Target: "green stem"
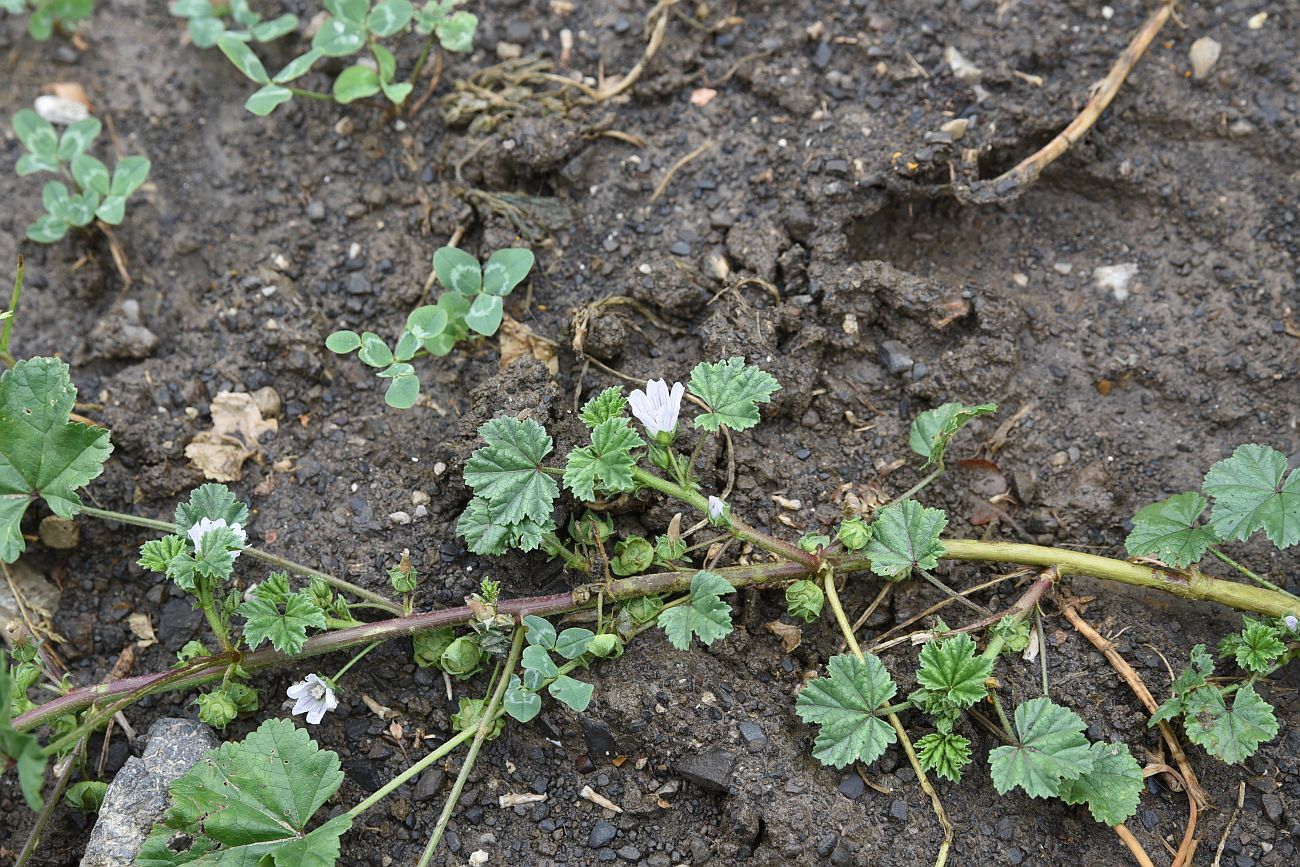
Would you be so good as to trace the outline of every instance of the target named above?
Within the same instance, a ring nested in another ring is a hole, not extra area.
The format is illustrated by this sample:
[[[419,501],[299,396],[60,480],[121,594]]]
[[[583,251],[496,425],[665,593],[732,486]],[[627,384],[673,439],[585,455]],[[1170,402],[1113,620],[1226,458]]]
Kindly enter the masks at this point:
[[[1009,742],[1014,744],[1019,742],[1015,735],[1015,731],[995,690],[990,690],[988,694],[992,702],[998,717]]]
[[[1207,549],[1209,553],[1224,563],[1236,570],[1247,578],[1265,588],[1297,598],[1295,595],[1271,582],[1211,546]]]
[[[332,95],[320,92],[293,87],[286,88],[291,91],[294,95],[321,101],[335,101]]]
[[[437,749],[427,755],[348,811],[349,818],[354,819],[377,804],[399,787],[421,773],[429,766],[448,755],[476,733],[473,728],[464,730],[445,742]]]
[[[318,578],[338,590],[349,593],[372,604],[373,606],[399,616],[405,613],[401,605],[383,596],[331,575],[251,546],[242,549],[249,556],[278,567],[309,578]],[[79,511],[90,516],[174,534],[179,533],[179,528],[173,523],[90,506],[82,505]]]
[[[208,585],[208,579],[196,575],[195,588],[195,594],[199,605],[210,627],[220,643],[222,650],[227,653],[234,653],[234,648],[229,639],[227,626],[222,620],[217,610],[212,588]]]
[[[87,742],[83,738],[78,744],[63,773],[58,777],[29,834],[26,842],[13,867],[24,867],[35,853],[46,825],[53,813],[58,807],[76,766],[85,750]]]
[[[554,532],[546,534],[546,540],[552,544],[552,550],[562,558],[568,566],[576,569],[585,574],[589,574],[592,566],[586,559],[571,551],[563,544]]]
[[[885,716],[894,715],[913,708],[913,703],[909,700],[902,702],[879,709],[874,712],[874,716]]]
[[[916,483],[912,488],[891,500],[891,504],[902,502],[911,498],[941,476],[944,472],[944,468],[941,463],[936,469]]]
[[[849,647],[857,659],[864,660],[865,656],[858,643],[853,629],[841,604],[835,582],[833,570],[828,569],[825,574],[824,583],[826,597],[848,647]]]
[[[816,556],[749,526],[733,516],[730,520],[730,529],[735,536],[783,559],[800,564],[810,571],[817,571],[821,562]],[[634,467],[632,473],[636,482],[685,502],[705,516],[709,515],[707,498],[647,471]]]
[[[508,684],[522,651],[525,629],[519,626],[515,631],[513,643],[500,677],[479,722],[475,735],[434,831],[418,863],[418,867],[426,867],[441,840],[479,752],[490,731],[495,725],[496,716]]]
[[[358,662],[370,652],[383,643],[382,640],[376,640],[352,657],[334,676],[331,680],[336,685],[341,678]]]
[[[3,319],[3,323],[0,327],[0,359],[8,366],[12,367],[15,361],[9,350],[9,345],[13,324],[17,314],[22,292],[24,276],[24,258],[19,254],[15,281],[7,311],[8,315]]]
[[[413,67],[412,72],[408,80],[412,85],[417,81],[420,75],[436,41],[437,35],[436,30],[430,32],[429,37],[417,58]]]

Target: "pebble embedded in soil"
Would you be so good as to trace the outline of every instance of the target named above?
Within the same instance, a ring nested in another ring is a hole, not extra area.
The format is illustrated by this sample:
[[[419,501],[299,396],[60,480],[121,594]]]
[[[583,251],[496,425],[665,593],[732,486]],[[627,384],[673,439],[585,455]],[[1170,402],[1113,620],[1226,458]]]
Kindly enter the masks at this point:
[[[588,838],[588,846],[592,849],[600,849],[610,844],[614,839],[617,833],[617,827],[603,819],[599,819],[593,827]]]
[[[880,360],[890,374],[897,375],[910,371],[914,363],[909,348],[897,340],[884,340],[880,346]]]
[[[714,750],[702,754],[683,757],[672,764],[672,770],[689,782],[710,791],[725,792],[729,789],[731,777],[736,761],[735,753],[725,750]]]
[[[861,776],[854,771],[845,775],[841,780],[838,787],[839,792],[845,797],[855,801],[865,793],[866,787],[864,782]]]

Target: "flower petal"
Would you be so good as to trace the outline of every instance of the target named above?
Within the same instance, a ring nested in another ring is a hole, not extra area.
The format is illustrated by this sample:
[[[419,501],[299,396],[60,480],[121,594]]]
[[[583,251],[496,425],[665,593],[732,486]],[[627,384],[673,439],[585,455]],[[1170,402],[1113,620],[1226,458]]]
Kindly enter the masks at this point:
[[[311,725],[318,725],[321,721],[326,711],[325,705],[322,703],[315,705],[312,710],[307,713],[306,718],[306,722]]]
[[[287,688],[286,692],[289,698],[298,699],[303,696],[308,694],[311,687],[310,683],[306,681],[302,681],[294,684]]]

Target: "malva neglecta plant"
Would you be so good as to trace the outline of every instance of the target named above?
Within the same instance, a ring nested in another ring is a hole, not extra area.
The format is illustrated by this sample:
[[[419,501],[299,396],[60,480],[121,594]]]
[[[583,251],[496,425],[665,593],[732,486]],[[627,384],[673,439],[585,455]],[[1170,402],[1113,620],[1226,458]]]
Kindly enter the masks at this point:
[[[73,754],[89,733],[144,694],[216,684],[198,697],[200,717],[219,725],[260,706],[249,676],[266,667],[293,666],[303,678],[288,689],[293,711],[312,725],[337,705],[341,677],[379,642],[410,637],[416,662],[460,679],[491,672],[483,698],[461,698],[450,739],[358,804],[322,823],[312,819],[342,782],[339,759],[287,720],[270,719],[241,742],[224,744],[172,785],[172,809],[148,840],[137,864],[254,861],[263,864],[335,863],[342,837],[360,814],[461,745],[467,751],[420,864],[432,858],[483,743],[499,734],[508,719],[529,722],[548,697],[582,713],[594,691],[578,670],[618,657],[640,633],[659,628],[679,650],[724,641],[733,629],[731,595],[739,587],[782,589],[791,615],[808,623],[830,613],[848,647],[799,692],[793,711],[817,729],[812,756],[831,767],[874,762],[893,746],[901,747],[946,831],[936,862],[944,863],[952,835],[930,774],[957,783],[973,761],[986,762],[995,788],[1079,805],[1141,852],[1122,824],[1137,811],[1144,771],[1126,744],[1088,740],[1082,717],[1054,700],[1045,675],[1041,695],[1011,697],[994,675],[1033,640],[1039,606],[1062,577],[1082,574],[1223,604],[1247,612],[1243,629],[1222,641],[1219,656],[1246,674],[1232,683],[1211,679],[1214,661],[1200,646],[1152,722],[1182,716],[1189,739],[1228,763],[1240,762],[1278,732],[1272,709],[1254,687],[1300,653],[1299,601],[1217,549],[1260,532],[1282,549],[1296,544],[1300,502],[1283,456],[1264,446],[1247,445],[1209,470],[1203,490],[1214,503],[1208,526],[1197,523],[1209,501],[1188,493],[1140,511],[1128,543],[1135,562],[1043,546],[943,538],[948,516],[915,500],[918,488],[870,512],[847,514],[833,532],[783,540],[746,523],[719,492],[703,489],[696,466],[708,438],[739,435],[760,423],[760,408],[780,386],[769,374],[739,358],[696,365],[687,383],[649,382],[644,390],[605,389],[581,407],[589,438],[559,459],[548,431],[532,418],[498,417],[485,422],[463,475],[473,495],[456,526],[471,552],[492,555],[540,549],[589,581],[568,594],[504,600],[500,584],[487,578],[463,607],[414,614],[410,598],[420,580],[406,556],[388,574],[401,603],[245,545],[249,508],[220,485],[204,485],[166,522],[84,506],[74,492],[96,476],[109,449],[107,432],[68,420],[74,394],[61,361],[21,361],[0,380],[0,526],[6,560],[22,551],[22,514],[37,497],[62,516],[79,513],[163,531],[142,547],[141,564],[168,575],[206,615],[215,647],[188,645],[175,669],[82,688],[62,683],[53,699],[35,706],[26,694],[40,676],[35,647],[19,648],[13,675],[0,663],[0,744],[33,805],[39,805],[48,757]],[[936,621],[904,679],[860,645],[838,596],[844,580],[871,574],[890,586],[916,576],[943,586],[934,572],[943,560],[1021,564],[1041,569],[1010,608],[957,628]],[[622,497],[671,499],[699,514],[697,526],[684,531],[676,518],[654,539],[623,533],[601,503]],[[915,419],[909,444],[929,464],[942,468],[948,444],[966,421],[995,408],[946,404]],[[244,593],[231,580],[245,555],[270,561],[281,571]],[[1253,583],[1210,577],[1193,566],[1209,550]],[[977,716],[1005,742],[977,758],[967,731]],[[332,677],[310,669],[305,660],[349,648],[358,652]],[[719,566],[720,551],[738,541],[753,550],[748,565]],[[556,628],[548,617],[581,610],[594,614],[591,627]],[[259,818],[240,823],[209,821],[226,811]],[[683,420],[681,407],[688,393],[703,411]],[[571,497],[568,522],[555,520],[561,497]],[[373,610],[395,616],[362,623],[358,615]],[[44,747],[31,732],[49,726]],[[995,722],[975,711],[991,706]],[[917,685],[904,695],[899,678]],[[693,532],[715,536],[693,544]]]
[[[381,94],[392,104],[401,105],[410,94],[435,44],[450,52],[469,52],[478,21],[474,14],[456,8],[463,0],[429,0],[420,6],[410,0],[323,0],[327,13],[312,36],[310,49],[292,60],[276,74],[271,76],[248,42],[269,42],[295,30],[298,20],[289,15],[266,21],[249,9],[246,0],[233,0],[225,4],[208,0],[174,0],[171,14],[188,19],[188,28],[195,46],[206,48],[215,45],[244,76],[261,86],[244,101],[246,110],[263,117],[296,96],[345,104]],[[301,88],[293,85],[325,58],[349,58],[366,53],[337,75],[328,93]],[[396,55],[381,42],[413,31],[427,38],[407,80],[398,80]],[[226,12],[242,30],[228,28],[223,17]]]
[[[472,332],[483,337],[493,336],[500,327],[504,314],[504,300],[528,275],[534,264],[534,253],[524,248],[507,248],[494,252],[482,267],[475,257],[455,247],[441,247],[433,255],[433,269],[439,283],[446,289],[435,304],[418,307],[409,314],[404,328],[393,347],[375,332],[335,331],[326,339],[326,348],[339,355],[356,351],[358,359],[377,370],[377,376],[390,380],[384,397],[388,405],[402,409],[411,408],[419,396],[420,384],[411,361],[424,356],[444,357]]]
[[[61,30],[91,17],[94,12],[94,0],[0,0],[0,10],[13,15],[28,14],[27,34],[39,41],[49,40],[57,28]]]
[[[151,166],[150,161],[143,156],[128,156],[117,161],[111,173],[103,162],[87,152],[102,132],[102,121],[92,117],[73,122],[60,134],[51,123],[29,108],[16,113],[12,123],[14,131],[27,152],[19,158],[15,169],[19,177],[46,171],[60,175],[62,180],[47,181],[43,188],[41,199],[46,213],[26,228],[27,238],[42,243],[56,243],[73,228],[85,229],[98,222],[114,227],[123,221],[128,198],[147,181]]]

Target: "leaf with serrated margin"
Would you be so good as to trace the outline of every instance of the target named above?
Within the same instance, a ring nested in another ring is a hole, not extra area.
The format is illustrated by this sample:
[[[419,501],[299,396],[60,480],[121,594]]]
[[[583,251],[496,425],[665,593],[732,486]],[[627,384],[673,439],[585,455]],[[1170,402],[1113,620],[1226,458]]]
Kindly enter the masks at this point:
[[[688,649],[692,637],[696,637],[707,647],[733,630],[730,605],[720,600],[721,596],[734,592],[733,586],[717,573],[700,571],[692,579],[689,601],[663,610],[658,617],[658,625],[663,628],[671,643],[678,650]]]
[[[715,363],[702,362],[693,369],[689,385],[690,392],[704,401],[711,411],[699,415],[695,420],[696,427],[715,432],[724,426],[736,431],[745,430],[757,424],[760,418],[757,404],[769,402],[771,395],[781,387],[776,379],[758,367],[745,364],[744,358],[739,356]]]
[[[236,523],[246,527],[249,519],[249,509],[224,485],[213,483],[207,483],[194,490],[187,502],[178,504],[175,515],[175,522],[180,534],[185,534],[204,517],[214,520],[225,520],[228,527]]]
[[[553,447],[553,441],[542,426],[535,421],[503,417],[490,420],[479,428],[479,434],[487,444],[474,452],[466,466],[464,473],[465,481],[477,495],[488,501],[494,521],[510,524],[529,518],[538,522],[550,521],[553,503],[559,493],[558,486],[541,468],[541,462]]]
[[[1276,450],[1259,444],[1247,444],[1238,447],[1230,457],[1215,464],[1204,477],[1203,490],[1215,499],[1210,521],[1221,538],[1244,541],[1261,528],[1277,548],[1284,549],[1300,542],[1300,470],[1294,470],[1287,475],[1287,457]]]
[[[936,732],[928,734],[916,741],[915,748],[922,768],[950,781],[959,782],[964,768],[971,760],[970,742],[966,737],[952,732],[941,733]]]
[[[805,723],[817,723],[820,727],[812,755],[824,764],[842,768],[856,761],[873,763],[898,737],[890,724],[878,718],[877,714],[896,693],[897,687],[877,656],[868,653],[862,661],[851,655],[840,654],[831,658],[828,664],[828,676],[810,680],[796,700],[796,711]]]
[[[1078,714],[1043,697],[1022,703],[1014,712],[1015,745],[996,747],[989,755],[992,780],[998,792],[1004,794],[1018,786],[1032,797],[1047,798],[1057,796],[1062,781],[1080,778],[1092,769],[1093,761],[1088,742],[1084,735],[1085,724]]]
[[[914,452],[926,459],[925,467],[935,464],[943,465],[945,451],[951,440],[959,430],[976,417],[996,413],[998,405],[991,403],[969,406],[956,402],[950,402],[931,410],[920,413],[912,423],[909,434],[909,445]]]
[[[1190,740],[1226,763],[1237,764],[1254,754],[1261,744],[1274,738],[1278,733],[1278,725],[1271,706],[1257,694],[1252,686],[1247,685],[1238,689],[1229,708],[1222,690],[1211,686],[1195,690],[1185,701],[1184,728]]]
[[[1135,814],[1144,782],[1142,769],[1125,744],[1099,742],[1091,744],[1092,769],[1077,779],[1063,781],[1058,795],[1065,803],[1074,805],[1086,803],[1091,814],[1095,820],[1112,827],[1121,824]]]
[[[594,428],[603,422],[623,416],[626,410],[628,402],[623,393],[623,389],[617,386],[612,386],[605,389],[583,406],[579,417],[587,427]]]
[[[941,510],[924,507],[910,499],[881,508],[872,526],[872,536],[862,553],[871,560],[871,568],[874,573],[893,580],[901,580],[910,575],[912,568],[934,569],[944,550],[939,538],[946,525],[946,514]]]
[[[1211,526],[1198,526],[1197,521],[1208,504],[1208,500],[1196,492],[1185,492],[1146,506],[1137,512],[1133,519],[1133,528],[1125,540],[1125,547],[1130,556],[1155,556],[1168,565],[1178,569],[1185,568],[1199,561],[1207,549],[1218,542],[1219,538]]]
[[[511,525],[494,519],[488,501],[481,497],[474,497],[460,517],[456,526],[456,533],[464,538],[470,551],[482,555],[499,555],[505,552],[511,533]]]
[[[603,492],[614,493],[626,492],[634,489],[632,471],[635,465],[631,450],[645,446],[644,440],[630,427],[628,419],[616,416],[597,424],[593,430],[591,445],[576,448],[570,452],[564,477],[565,485],[582,501],[594,500],[597,485]]]
[[[993,661],[977,655],[974,641],[964,633],[946,639],[927,642],[921,650],[917,680],[926,689],[956,707],[964,709],[981,700],[987,693],[985,681],[992,671]]]

